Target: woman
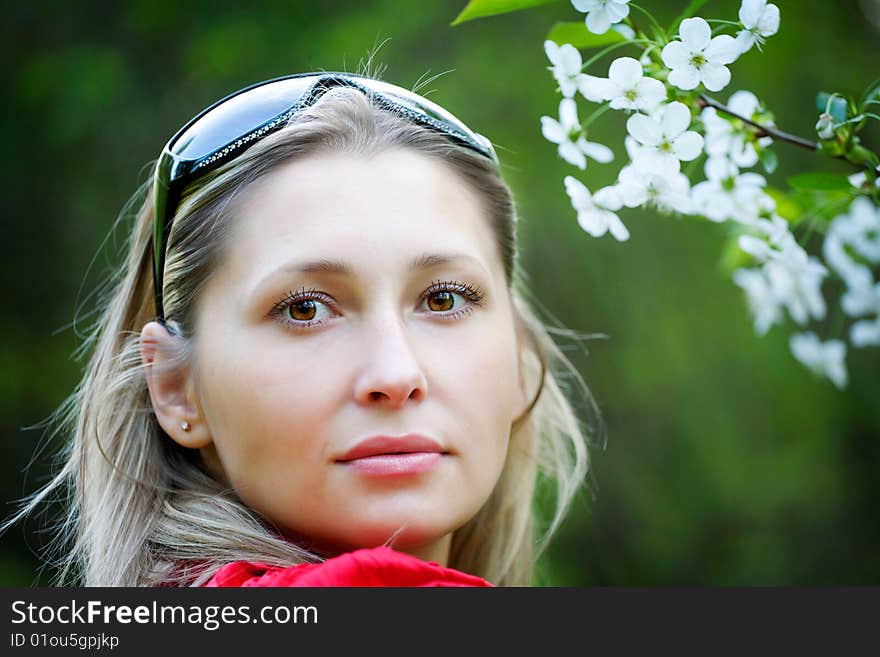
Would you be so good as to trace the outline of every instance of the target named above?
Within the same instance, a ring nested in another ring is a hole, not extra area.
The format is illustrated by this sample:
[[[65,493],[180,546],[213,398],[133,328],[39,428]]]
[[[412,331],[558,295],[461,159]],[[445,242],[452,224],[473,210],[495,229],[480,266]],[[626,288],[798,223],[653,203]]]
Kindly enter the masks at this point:
[[[536,553],[561,520],[587,469],[584,432],[559,379],[567,371],[586,401],[590,393],[527,305],[516,259],[515,208],[491,144],[443,109],[414,93],[365,76],[314,72],[260,83],[221,100],[184,126],[167,145],[132,231],[127,265],[90,343],[95,347],[84,380],[58,414],[71,436],[68,461],[55,479],[30,500],[23,514],[65,483],[70,490],[61,578],[79,577],[84,585],[257,584],[268,574],[296,575],[359,558],[363,563],[429,569],[433,578],[527,585]],[[539,537],[533,524],[535,490],[541,476],[557,482],[549,530]]]

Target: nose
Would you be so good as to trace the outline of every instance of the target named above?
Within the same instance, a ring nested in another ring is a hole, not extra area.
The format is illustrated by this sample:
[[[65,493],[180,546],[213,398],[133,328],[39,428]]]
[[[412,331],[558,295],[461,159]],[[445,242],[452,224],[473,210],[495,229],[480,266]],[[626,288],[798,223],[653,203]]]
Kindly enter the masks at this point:
[[[424,398],[427,393],[427,381],[422,365],[413,349],[411,338],[402,322],[397,317],[374,323],[367,331],[368,335],[364,341],[364,358],[355,383],[355,397],[360,404],[369,405],[380,404],[390,408],[398,408],[410,400],[418,401]]]

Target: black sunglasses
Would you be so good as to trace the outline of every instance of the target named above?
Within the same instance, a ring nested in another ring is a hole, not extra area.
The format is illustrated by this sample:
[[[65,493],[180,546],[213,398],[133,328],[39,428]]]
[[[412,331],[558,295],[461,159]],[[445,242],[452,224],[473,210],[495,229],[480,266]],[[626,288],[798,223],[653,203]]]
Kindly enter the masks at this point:
[[[261,82],[232,93],[199,113],[178,131],[165,146],[156,166],[153,179],[154,195],[153,263],[156,310],[159,321],[164,323],[162,287],[166,243],[181,191],[185,185],[237,156],[262,138],[283,127],[297,113],[313,104],[329,89],[340,86],[354,87],[365,93],[375,105],[401,115],[417,124],[444,134],[454,142],[478,152],[498,166],[498,159],[490,140],[472,131],[445,109],[412,91],[384,82],[353,74],[334,72],[316,72],[292,75]]]

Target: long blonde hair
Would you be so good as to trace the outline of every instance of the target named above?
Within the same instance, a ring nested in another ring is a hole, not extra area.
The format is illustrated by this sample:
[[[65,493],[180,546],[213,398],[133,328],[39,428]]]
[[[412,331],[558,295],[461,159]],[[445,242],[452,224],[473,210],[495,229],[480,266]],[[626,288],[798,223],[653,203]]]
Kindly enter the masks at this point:
[[[106,586],[199,585],[225,563],[245,559],[282,566],[321,560],[288,541],[201,466],[197,450],[184,449],[165,435],[154,415],[141,359],[140,329],[156,317],[151,262],[153,213],[151,188],[145,185],[133,198],[134,206],[145,193],[126,247],[128,255],[121,271],[112,280],[107,302],[81,347],[92,352],[82,381],[49,420],[54,434],[66,437],[60,469],[50,482],[24,500],[18,512],[4,523],[3,529],[54,497],[62,499],[64,511],[49,551],[56,554],[57,583]],[[475,517],[454,533],[448,566],[484,577],[499,585],[528,585],[536,557],[560,524],[588,470],[588,437],[602,430],[599,413],[581,376],[555,343],[549,330],[530,307],[525,276],[519,269],[516,242],[516,211],[511,191],[491,162],[435,133],[375,106],[365,94],[347,87],[328,91],[317,103],[225,165],[193,183],[183,193],[168,240],[163,290],[167,323],[175,329],[178,362],[191,364],[194,315],[199,292],[223,255],[231,202],[247,187],[284,162],[321,150],[368,154],[402,146],[447,163],[482,199],[501,253],[519,332],[530,347],[524,365],[535,398],[527,412],[513,423],[507,460],[493,493]],[[536,488],[541,481],[554,482],[550,515],[539,529],[535,506]],[[573,403],[581,401],[595,423],[591,426],[581,420]]]

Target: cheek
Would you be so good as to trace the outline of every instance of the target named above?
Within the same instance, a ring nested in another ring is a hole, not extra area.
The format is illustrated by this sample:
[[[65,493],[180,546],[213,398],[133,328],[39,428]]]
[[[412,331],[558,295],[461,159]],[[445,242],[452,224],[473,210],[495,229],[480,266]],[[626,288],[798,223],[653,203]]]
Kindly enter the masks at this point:
[[[467,347],[460,352],[462,356],[448,359],[456,364],[446,373],[449,389],[453,391],[454,399],[450,401],[450,411],[457,416],[462,424],[463,436],[477,457],[473,460],[474,476],[486,476],[493,472],[498,475],[506,455],[517,400],[518,384],[518,373],[515,335],[509,323],[502,321],[481,324],[470,337]]]
[[[482,406],[482,414],[488,417],[496,416],[502,418],[509,415],[514,398],[518,376],[515,335],[510,325],[501,320],[479,324],[468,338],[466,345],[460,351],[461,356],[450,360],[456,362],[457,371],[455,375],[459,382],[461,393],[473,405],[479,402]]]
[[[312,438],[322,434],[332,415],[331,381],[338,381],[342,373],[324,359],[319,361],[313,350],[282,348],[268,340],[224,339],[222,349],[206,339],[200,362],[208,363],[201,372],[199,389],[204,413],[211,428],[218,454],[226,474],[245,499],[249,497],[247,490],[252,490],[250,502],[261,507],[253,497],[258,489],[271,489],[292,479],[306,483],[314,470],[311,465],[325,458],[326,445]],[[281,492],[285,485],[274,489]]]

